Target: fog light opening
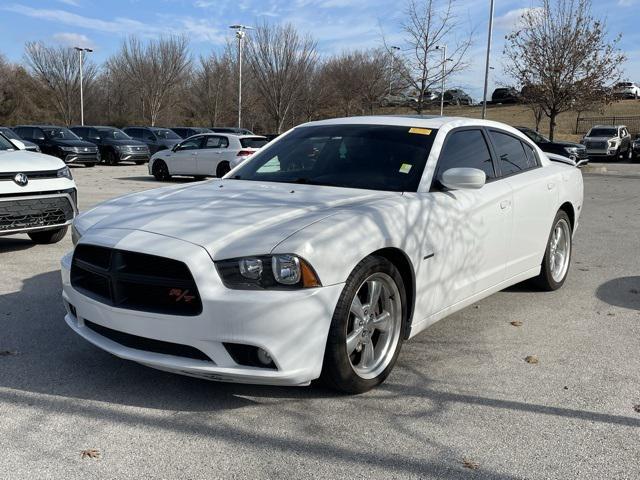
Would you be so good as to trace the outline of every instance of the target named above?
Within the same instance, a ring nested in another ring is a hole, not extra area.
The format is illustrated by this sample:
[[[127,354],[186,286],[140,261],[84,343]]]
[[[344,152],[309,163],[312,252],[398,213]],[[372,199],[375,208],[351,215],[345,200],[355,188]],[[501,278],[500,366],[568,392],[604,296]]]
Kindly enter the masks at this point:
[[[260,347],[257,351],[257,357],[259,362],[265,366],[273,364],[273,360],[268,352],[261,348]]]

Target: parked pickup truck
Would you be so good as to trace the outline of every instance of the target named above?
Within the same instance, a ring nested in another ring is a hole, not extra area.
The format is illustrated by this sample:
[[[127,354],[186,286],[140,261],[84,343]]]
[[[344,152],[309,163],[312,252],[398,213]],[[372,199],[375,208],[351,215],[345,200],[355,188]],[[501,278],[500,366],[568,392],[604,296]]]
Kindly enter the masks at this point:
[[[33,242],[43,244],[56,243],[63,239],[69,226],[77,214],[77,190],[69,168],[59,159],[52,156],[34,152],[26,151],[23,142],[14,139],[10,140],[0,133],[0,236],[21,233],[26,233]]]
[[[583,139],[581,143],[586,147],[588,155],[590,159],[623,160],[621,159],[631,160],[633,155],[631,136],[628,131],[627,127],[623,125],[614,126],[610,125],[598,125],[592,127]]]

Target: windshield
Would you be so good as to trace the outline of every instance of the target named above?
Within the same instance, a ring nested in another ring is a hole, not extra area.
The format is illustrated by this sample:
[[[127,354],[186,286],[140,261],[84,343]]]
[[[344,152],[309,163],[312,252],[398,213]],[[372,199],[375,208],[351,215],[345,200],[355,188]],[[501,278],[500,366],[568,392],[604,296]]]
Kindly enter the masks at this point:
[[[260,148],[267,144],[268,140],[263,137],[248,137],[244,138],[240,138],[240,143],[243,148]]]
[[[613,137],[617,136],[617,129],[615,128],[594,128],[589,132],[587,136],[590,137]]]
[[[4,127],[6,128],[0,128],[0,133],[1,133],[6,137],[9,139],[21,140],[21,139],[14,131],[9,128]]]
[[[0,135],[0,151],[11,150],[17,150],[17,147],[12,144],[9,140],[2,135]]]
[[[158,138],[165,139],[172,139],[181,140],[181,137],[171,130],[167,129],[154,129],[153,131]]]
[[[43,127],[42,129],[44,132],[46,137],[50,139],[76,140],[80,138],[75,135],[72,131],[66,128],[50,127]]]
[[[530,139],[536,143],[549,143],[550,141],[549,139],[542,135],[532,130],[524,130],[525,135],[529,137]]]
[[[97,129],[99,133],[101,138],[105,139],[124,140],[129,140],[132,138],[121,130],[116,128],[100,128]]]
[[[238,169],[234,178],[243,180],[307,184],[389,191],[417,191],[424,168],[436,134],[436,130],[403,126],[371,125],[346,125],[301,126],[255,155]]]

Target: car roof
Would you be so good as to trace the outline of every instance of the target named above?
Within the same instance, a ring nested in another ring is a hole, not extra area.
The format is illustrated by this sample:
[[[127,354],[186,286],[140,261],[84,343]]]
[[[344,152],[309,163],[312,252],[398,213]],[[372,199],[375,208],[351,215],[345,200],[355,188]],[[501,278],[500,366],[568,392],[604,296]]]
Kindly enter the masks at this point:
[[[626,128],[626,126],[624,125],[595,125],[591,127],[591,129],[596,128]]]
[[[457,127],[474,126],[478,126],[493,127],[502,129],[515,131],[516,129],[506,124],[489,120],[462,117],[427,115],[398,115],[388,116],[379,115],[375,116],[358,116],[321,120],[305,123],[300,126],[322,125],[357,124],[398,126],[415,127],[421,127],[433,129],[439,129],[445,126]]]

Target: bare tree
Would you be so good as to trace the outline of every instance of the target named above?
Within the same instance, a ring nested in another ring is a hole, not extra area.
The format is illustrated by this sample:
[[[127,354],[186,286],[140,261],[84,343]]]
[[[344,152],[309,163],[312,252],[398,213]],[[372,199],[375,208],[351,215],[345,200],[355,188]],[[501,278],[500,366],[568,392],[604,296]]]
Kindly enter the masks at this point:
[[[507,36],[504,53],[506,57],[505,70],[521,85],[533,85],[528,101],[535,104],[549,119],[549,137],[553,140],[557,117],[560,113],[575,109],[576,105],[607,99],[601,95],[607,85],[618,80],[620,76],[620,68],[626,57],[617,48],[621,36],[608,40],[604,21],[595,19],[591,14],[591,0],[542,0],[540,8],[530,9],[523,14],[519,28]]]
[[[301,36],[291,24],[281,25],[271,25],[263,22],[252,34],[247,43],[247,58],[256,88],[265,112],[269,116],[276,131],[280,134],[300,92],[304,81],[310,73],[313,65],[316,60],[316,44],[309,36]]]
[[[426,94],[439,87],[442,81],[444,64],[444,75],[448,78],[452,75],[461,71],[467,67],[466,54],[472,42],[472,32],[459,37],[455,35],[464,30],[463,25],[455,13],[455,0],[409,0],[405,12],[406,18],[402,24],[405,45],[398,54],[399,66],[397,72],[401,77],[405,87],[416,93],[417,99],[414,109],[421,114],[427,103]],[[447,45],[447,57],[443,58],[443,45]],[[389,54],[393,54],[392,49],[384,42]]]
[[[118,71],[123,73],[139,95],[143,118],[151,125],[155,125],[160,115],[167,107],[172,106],[171,102],[190,70],[191,62],[188,50],[188,40],[183,36],[171,36],[149,41],[145,46],[137,37],[132,36],[123,42],[119,53],[110,58],[107,64],[107,68],[114,73]]]
[[[25,47],[25,60],[35,80],[45,87],[51,95],[55,109],[62,121],[67,125],[71,124],[79,108],[79,59],[78,54],[74,49],[60,46],[56,47],[49,47],[40,42],[28,42]],[[97,67],[88,58],[83,64],[83,88],[89,90],[97,74]]]
[[[191,100],[196,110],[209,126],[219,125],[219,121],[223,118],[225,113],[232,109],[231,101],[233,97],[232,87],[233,69],[233,62],[228,50],[221,55],[214,53],[207,57],[200,56],[198,67],[194,73],[192,80]]]

